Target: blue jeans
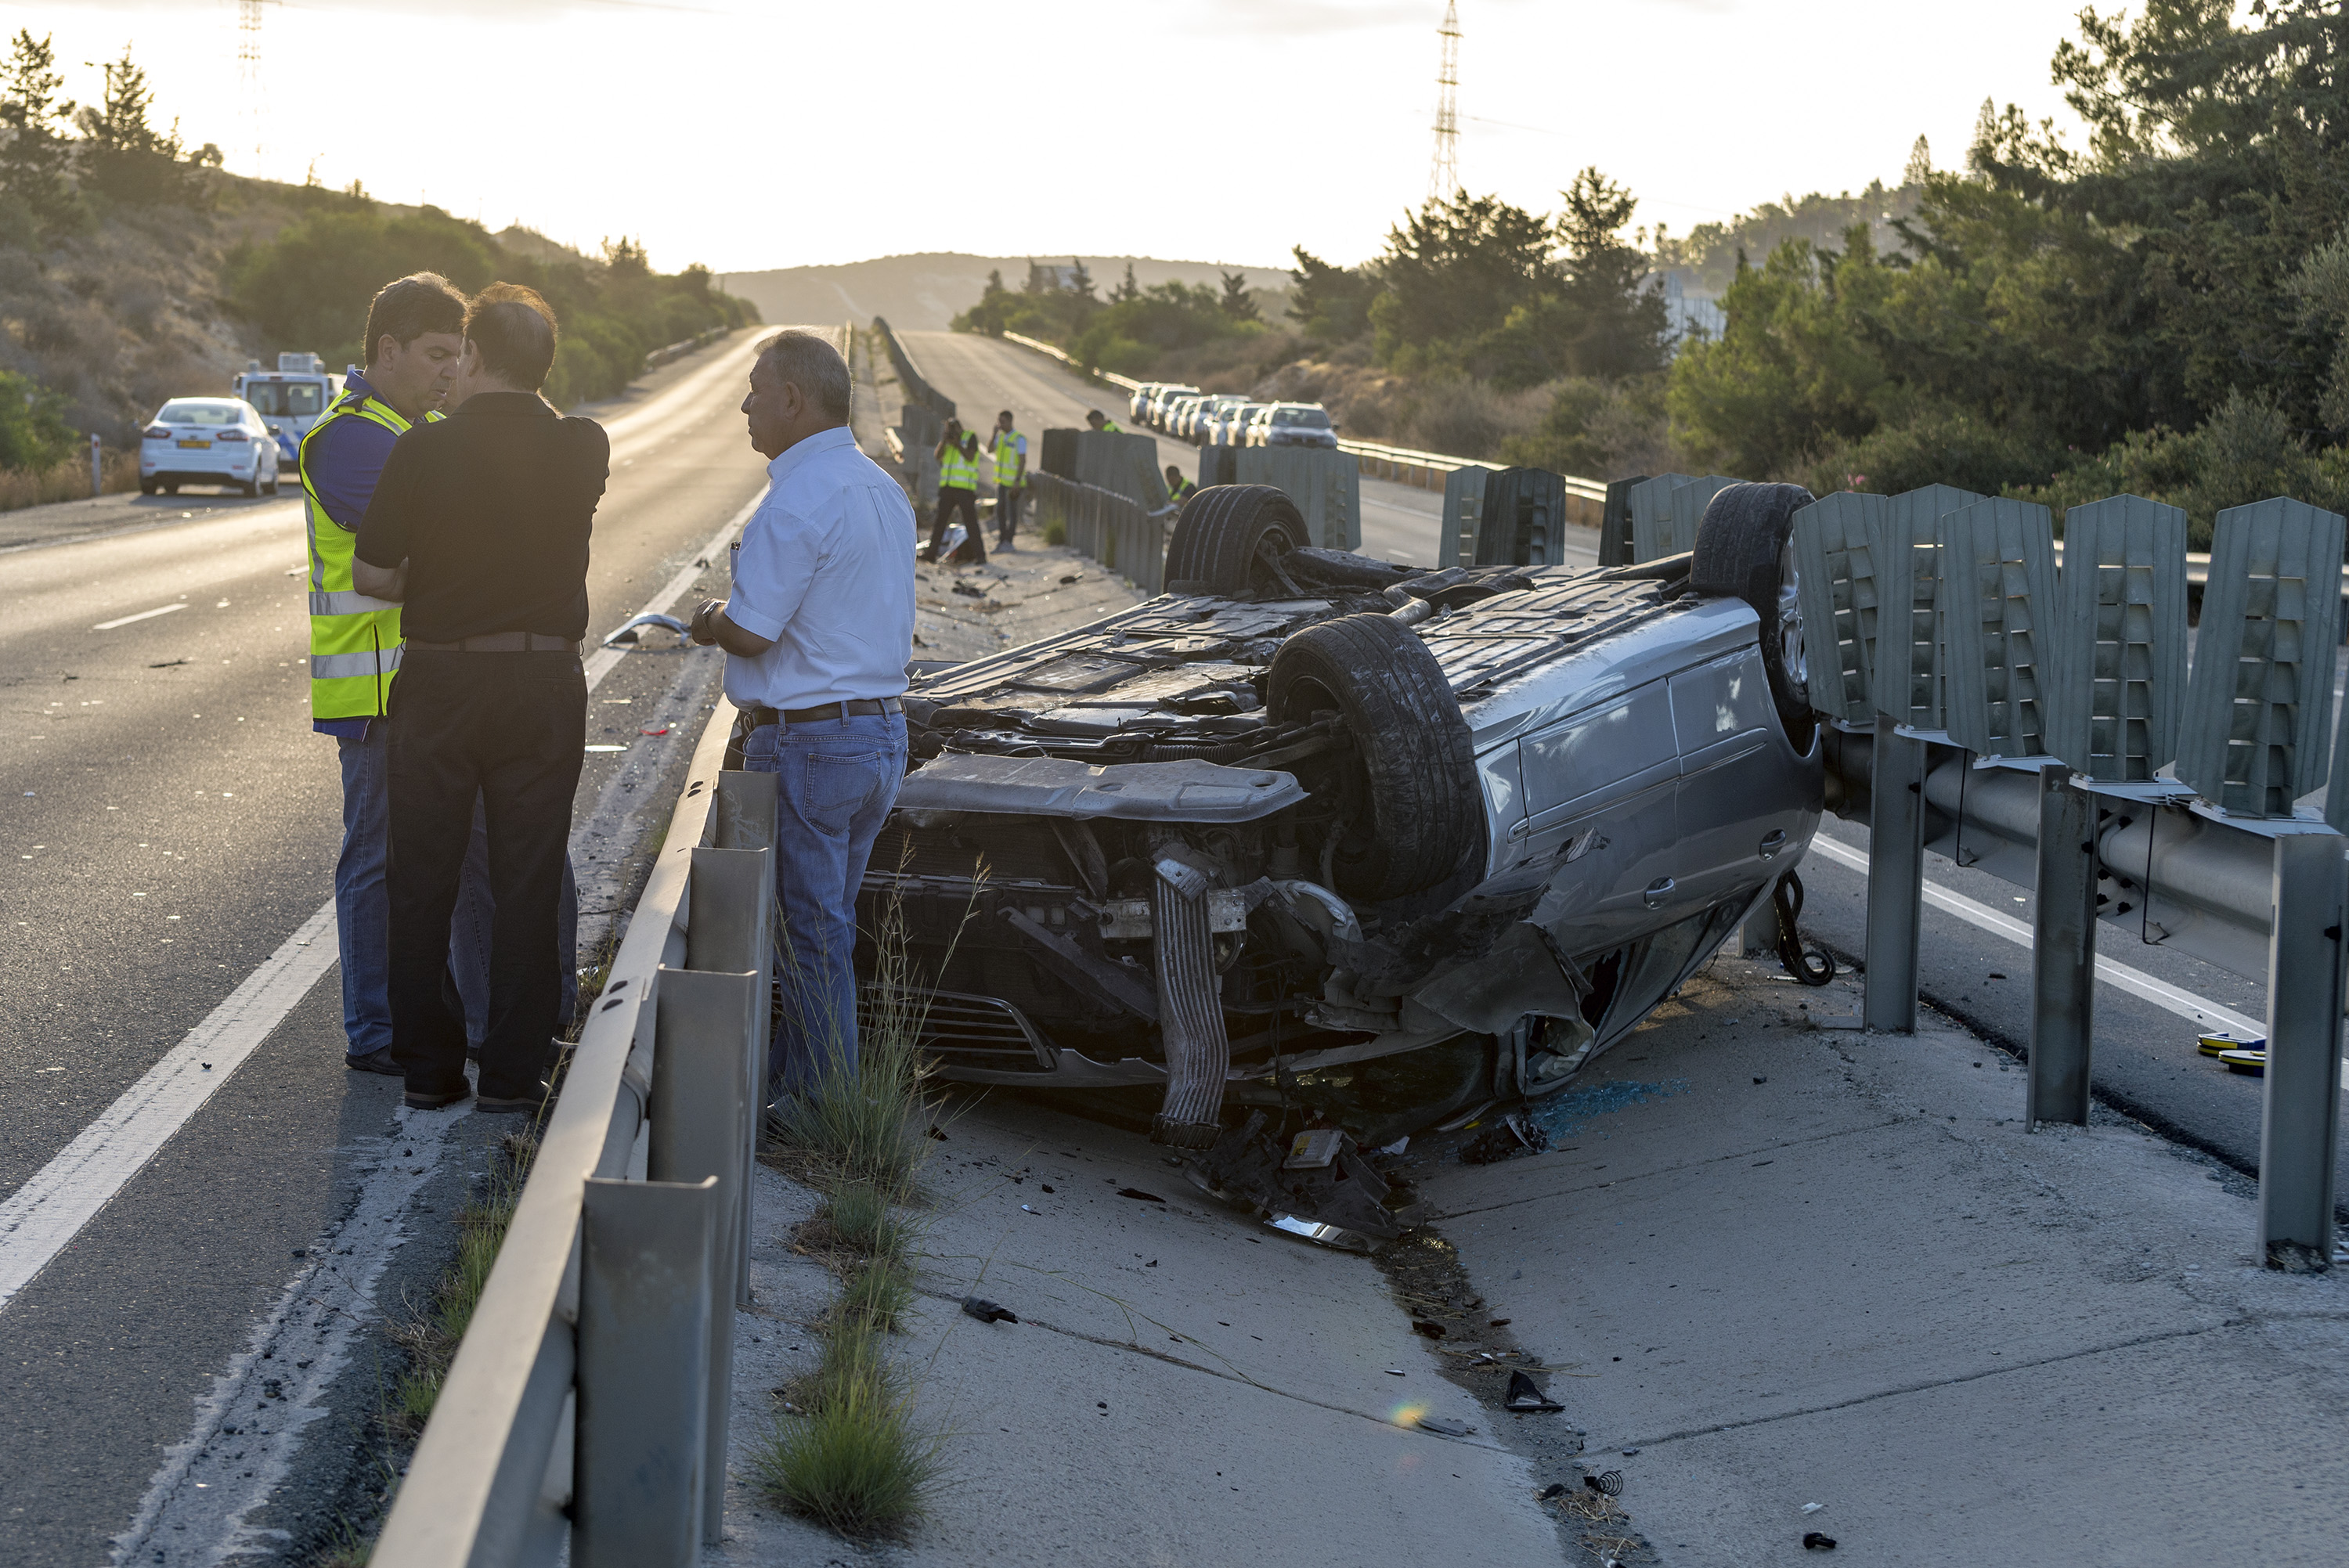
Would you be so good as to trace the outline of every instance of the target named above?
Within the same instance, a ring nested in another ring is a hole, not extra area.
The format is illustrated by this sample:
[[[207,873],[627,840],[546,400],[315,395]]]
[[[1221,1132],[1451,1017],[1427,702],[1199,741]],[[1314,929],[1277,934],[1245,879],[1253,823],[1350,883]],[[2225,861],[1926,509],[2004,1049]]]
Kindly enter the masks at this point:
[[[782,1005],[771,1050],[768,1078],[788,1094],[810,1088],[833,1062],[853,1072],[857,1063],[856,986],[854,965],[856,896],[876,838],[895,799],[905,769],[908,738],[902,713],[759,727],[744,743],[745,769],[778,774],[778,814],[775,857],[778,904],[784,927],[776,959]]]
[[[347,1051],[357,1057],[391,1046],[392,1027],[388,995],[388,719],[371,721],[363,741],[337,738],[343,784],[343,840],[334,875]],[[489,890],[486,820],[479,801],[450,934],[450,972],[465,1013],[468,1039],[477,1048],[486,1031],[492,903]],[[567,859],[560,914],[564,985],[563,1016],[567,1023],[575,1006],[575,892]]]

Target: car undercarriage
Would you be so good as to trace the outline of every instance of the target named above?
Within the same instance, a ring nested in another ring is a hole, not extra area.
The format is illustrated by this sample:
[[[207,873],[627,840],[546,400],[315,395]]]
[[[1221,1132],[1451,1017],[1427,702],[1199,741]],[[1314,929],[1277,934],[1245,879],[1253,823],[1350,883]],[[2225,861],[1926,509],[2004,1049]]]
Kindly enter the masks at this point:
[[[860,928],[891,937],[930,986],[923,1042],[946,1079],[1156,1098],[1152,1136],[1179,1148],[1207,1149],[1244,1108],[1376,1140],[1562,1088],[1709,957],[1797,860],[1819,820],[1820,770],[1806,708],[1779,700],[1760,615],[1746,597],[1702,588],[1706,552],[1616,571],[1505,566],[1426,571],[1305,546],[1292,507],[1269,487],[1224,486],[1194,496],[1169,551],[1167,594],[1067,634],[926,676],[905,697],[915,761],[866,873]],[[1764,527],[1744,552],[1778,561],[1785,529]],[[1799,627],[1772,629],[1799,659]]]

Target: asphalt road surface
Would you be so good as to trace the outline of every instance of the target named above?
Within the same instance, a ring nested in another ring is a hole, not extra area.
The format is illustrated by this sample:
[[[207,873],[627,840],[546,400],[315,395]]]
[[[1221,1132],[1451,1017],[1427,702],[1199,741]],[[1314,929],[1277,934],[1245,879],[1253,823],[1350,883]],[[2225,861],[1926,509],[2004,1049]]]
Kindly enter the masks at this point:
[[[462,1169],[510,1120],[409,1118],[394,1080],[343,1068],[337,969],[325,906],[340,830],[337,748],[308,727],[302,512],[296,500],[227,503],[186,494],[172,502],[123,497],[0,529],[21,546],[0,555],[0,979],[9,996],[0,1031],[0,1563],[88,1564],[142,1518],[140,1562],[212,1562],[211,1524],[314,1532],[351,1466],[296,1451],[308,1416],[364,1408],[382,1392],[364,1344],[335,1350],[361,1388],[321,1389],[314,1410],[268,1339],[273,1323],[347,1290],[373,1260],[357,1305],[394,1287],[429,1292],[431,1271],[399,1264],[393,1240],[350,1242],[357,1219],[406,1233],[409,1210],[443,1209],[462,1198],[462,1176],[437,1182],[442,1155]],[[678,585],[765,482],[738,413],[752,334],[662,369],[598,414],[614,434],[613,478],[597,516],[589,583],[592,642]],[[579,820],[601,821],[603,842],[581,847],[584,918],[607,913],[621,896],[629,826],[664,816],[669,764],[681,769],[708,710],[715,656],[650,648],[616,660],[590,697],[589,742],[623,748],[590,755],[578,795]],[[221,1413],[222,1390],[257,1356],[269,1363],[256,1417]],[[261,1504],[250,1518],[207,1521],[206,1506],[241,1485]],[[184,1119],[160,1140],[134,1136],[177,1104]],[[257,1467],[186,1481],[195,1460]],[[446,1222],[412,1227],[429,1247]]]
[[[1040,429],[1047,428],[1082,428],[1085,410],[1098,407],[1127,430],[1143,430],[1126,413],[1126,392],[1095,385],[1030,349],[978,335],[933,331],[903,333],[900,339],[926,378],[955,402],[966,423],[988,429],[999,410],[1009,407],[1030,439],[1032,463]],[[1363,554],[1421,566],[1444,564],[1439,550],[1443,497],[1438,493],[1367,477],[1361,481]],[[1195,480],[1199,452],[1186,441],[1143,429],[1158,442],[1160,468],[1171,465]],[[1571,564],[1594,564],[1597,533],[1575,529],[1563,551]]]

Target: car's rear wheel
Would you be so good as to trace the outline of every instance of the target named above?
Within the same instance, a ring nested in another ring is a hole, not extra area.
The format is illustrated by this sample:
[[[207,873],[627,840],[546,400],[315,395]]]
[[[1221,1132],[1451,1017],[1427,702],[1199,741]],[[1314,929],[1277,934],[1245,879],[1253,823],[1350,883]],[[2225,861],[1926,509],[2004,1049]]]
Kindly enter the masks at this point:
[[[235,486],[242,495],[249,499],[255,498],[259,494],[260,487],[256,481],[243,481]]]
[[[1750,604],[1761,619],[1760,645],[1772,696],[1788,737],[1799,751],[1808,747],[1815,725],[1807,687],[1807,660],[1799,597],[1799,574],[1790,540],[1794,514],[1816,498],[1798,485],[1743,483],[1726,487],[1713,497],[1699,524],[1690,582],[1694,592],[1737,596]]]
[[[1268,706],[1276,720],[1300,721],[1329,711],[1343,719],[1350,752],[1335,784],[1337,817],[1325,830],[1321,860],[1335,891],[1354,901],[1373,903],[1424,892],[1450,880],[1475,855],[1483,837],[1485,820],[1468,726],[1437,660],[1419,635],[1389,616],[1373,614],[1344,616],[1307,627],[1284,641],[1268,671]]]
[[[1309,542],[1305,524],[1293,500],[1278,487],[1259,485],[1223,485],[1198,489],[1185,504],[1169,545],[1164,580],[1203,585],[1194,590],[1226,595],[1287,592],[1278,565],[1281,557]]]
[[[140,489],[142,495],[151,496],[156,494],[158,487],[153,481],[142,480]]]

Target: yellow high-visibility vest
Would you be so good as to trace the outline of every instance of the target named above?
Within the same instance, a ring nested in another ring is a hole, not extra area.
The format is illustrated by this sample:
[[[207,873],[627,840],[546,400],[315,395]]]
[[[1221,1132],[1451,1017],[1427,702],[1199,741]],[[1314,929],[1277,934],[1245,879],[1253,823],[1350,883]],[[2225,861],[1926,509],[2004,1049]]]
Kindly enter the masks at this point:
[[[996,480],[999,487],[1019,487],[1022,482],[1019,446],[1021,438],[1016,430],[1007,431],[999,429],[995,435],[994,449],[996,466]]]
[[[940,459],[939,484],[941,488],[956,488],[977,490],[978,479],[978,466],[973,457],[964,452],[959,445],[949,445]]]
[[[388,690],[399,666],[403,644],[399,604],[357,593],[353,583],[356,533],[331,520],[316,492],[307,469],[308,448],[337,418],[367,418],[397,435],[409,429],[409,421],[372,396],[346,396],[304,435],[298,449],[297,467],[305,498],[308,550],[309,664],[313,716],[322,719],[381,717],[388,712]],[[428,422],[443,417],[436,412],[427,415]]]

